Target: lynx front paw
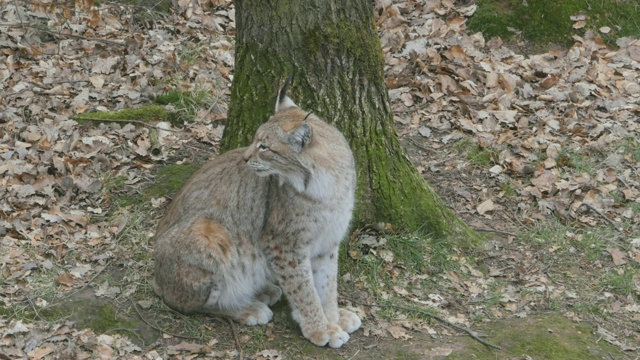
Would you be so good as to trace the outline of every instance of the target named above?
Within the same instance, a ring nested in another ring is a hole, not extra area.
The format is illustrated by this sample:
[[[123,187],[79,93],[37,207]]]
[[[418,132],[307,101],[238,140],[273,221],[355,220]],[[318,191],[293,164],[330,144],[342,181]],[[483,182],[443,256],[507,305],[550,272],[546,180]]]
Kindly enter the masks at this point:
[[[313,330],[308,334],[304,334],[305,337],[314,344],[318,346],[323,346],[328,345],[333,348],[339,348],[349,340],[349,335],[341,329],[338,325],[334,324],[327,324],[326,328],[321,330]]]
[[[339,320],[338,324],[343,330],[350,334],[360,328],[361,324],[361,319],[354,313],[348,310],[344,309],[339,309]]]

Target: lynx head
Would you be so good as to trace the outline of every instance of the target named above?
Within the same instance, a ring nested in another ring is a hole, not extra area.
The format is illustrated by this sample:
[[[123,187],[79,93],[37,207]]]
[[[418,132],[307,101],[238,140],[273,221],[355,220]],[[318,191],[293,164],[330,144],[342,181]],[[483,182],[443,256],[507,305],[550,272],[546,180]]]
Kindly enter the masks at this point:
[[[286,89],[291,79],[287,79],[287,81],[280,91],[275,106],[275,112],[266,123],[260,126],[255,135],[253,142],[244,153],[244,159],[249,167],[259,176],[276,175],[281,183],[289,183],[301,193],[306,189],[311,179],[312,173],[308,158],[305,153],[314,141],[312,128],[309,117],[312,113],[301,110],[286,94]]]

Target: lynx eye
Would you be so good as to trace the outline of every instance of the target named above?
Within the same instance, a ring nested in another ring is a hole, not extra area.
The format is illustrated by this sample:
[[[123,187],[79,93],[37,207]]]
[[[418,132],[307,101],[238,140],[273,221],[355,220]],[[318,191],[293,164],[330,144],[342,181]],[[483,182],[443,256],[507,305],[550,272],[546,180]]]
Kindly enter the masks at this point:
[[[268,147],[261,143],[260,143],[257,145],[260,151],[262,152],[268,150]]]

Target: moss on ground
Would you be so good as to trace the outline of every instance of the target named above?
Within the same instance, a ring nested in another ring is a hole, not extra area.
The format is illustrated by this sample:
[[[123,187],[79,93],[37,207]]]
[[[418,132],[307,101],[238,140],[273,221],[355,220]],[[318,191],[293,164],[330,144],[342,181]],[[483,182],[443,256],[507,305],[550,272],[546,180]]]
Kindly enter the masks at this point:
[[[43,310],[38,314],[45,320],[53,322],[60,320],[65,319],[75,322],[78,329],[90,328],[97,333],[103,333],[110,331],[135,328],[137,324],[129,319],[119,315],[117,310],[109,304],[98,301],[91,301],[84,299],[65,302],[53,307]]]
[[[469,30],[474,31],[480,31],[488,38],[499,36],[507,40],[519,34],[525,39],[533,43],[535,50],[539,50],[549,44],[557,44],[569,47],[573,42],[572,35],[583,35],[586,29],[597,31],[600,27],[607,26],[612,30],[609,34],[600,34],[607,43],[613,45],[618,37],[640,35],[640,3],[632,0],[605,0],[595,1],[573,0],[531,0],[527,1],[515,0],[478,0],[478,9],[468,22]],[[569,17],[581,14],[587,16],[585,28],[573,29],[575,22]]]
[[[170,90],[170,91],[157,95],[154,99],[155,104],[146,105],[139,108],[129,109],[125,109],[117,111],[86,113],[78,115],[72,118],[79,123],[101,122],[99,120],[118,122],[148,122],[153,120],[169,122],[175,127],[181,126],[186,122],[193,121],[199,107],[206,105],[210,102],[210,95],[208,91],[190,91]],[[166,105],[173,105],[176,110],[174,111],[167,110]]]
[[[29,309],[17,313],[14,308],[0,307],[0,315],[9,318],[13,317],[25,321],[45,321],[49,323],[54,323],[62,321],[73,322],[78,330],[89,328],[99,334],[106,333],[119,333],[129,336],[132,331],[141,334],[141,338],[131,337],[135,341],[141,339],[148,341],[158,337],[160,333],[151,334],[152,330],[143,322],[134,317],[130,313],[122,312],[109,302],[103,299],[96,298],[90,289],[79,293],[59,303],[39,310]]]
[[[485,332],[487,336],[485,339],[495,345],[500,346],[503,350],[492,350],[468,338],[463,341],[467,344],[463,351],[455,351],[448,359],[454,360],[463,359],[492,360],[498,358],[510,359],[515,358],[553,359],[574,360],[603,359],[609,355],[613,357],[623,356],[618,349],[604,341],[597,341],[592,334],[592,328],[588,325],[574,322],[558,314],[535,316],[524,319],[506,320],[499,321],[486,326]]]
[[[200,166],[195,164],[173,164],[159,168],[156,177],[155,182],[151,185],[135,195],[126,195],[116,196],[114,202],[120,207],[136,206],[145,204],[149,204],[152,198],[171,197],[177,193],[191,176],[198,170]],[[105,185],[105,189],[112,192],[117,191],[117,187],[122,187],[126,186],[121,177],[115,177],[107,183],[109,186]]]
[[[296,325],[286,318],[287,314],[277,310],[274,314],[275,326],[271,329],[278,335],[264,341],[260,336],[262,348],[281,349],[281,354],[284,358],[343,359],[434,359],[463,360],[471,359],[482,360],[531,358],[536,359],[593,360],[607,358],[624,358],[624,353],[604,341],[600,341],[593,335],[591,326],[574,322],[560,315],[543,315],[520,319],[503,320],[486,323],[480,331],[485,341],[500,346],[502,350],[488,348],[467,336],[456,337],[454,342],[451,337],[433,338],[429,334],[418,332],[411,332],[412,340],[401,341],[388,337],[366,337],[360,332],[353,333],[348,343],[338,351],[315,346],[301,336],[279,336],[294,331]],[[257,327],[252,330],[257,333],[261,328]],[[246,354],[253,353],[247,350]]]
[[[143,196],[147,199],[155,198],[163,196],[172,196],[178,192],[192,175],[199,169],[200,165],[190,164],[174,164],[159,168],[155,183],[143,191]]]
[[[87,123],[94,122],[99,123],[101,119],[105,122],[122,122],[126,123],[131,120],[135,121],[148,122],[152,120],[165,121],[172,123],[175,126],[181,124],[181,119],[177,114],[166,110],[162,105],[149,105],[134,109],[125,109],[117,111],[107,112],[84,113],[71,118],[79,123]]]
[[[166,105],[170,104],[177,105],[184,103],[193,104],[200,104],[208,94],[205,92],[190,92],[192,91],[185,92],[177,90],[172,90],[155,96],[154,100],[157,104]]]

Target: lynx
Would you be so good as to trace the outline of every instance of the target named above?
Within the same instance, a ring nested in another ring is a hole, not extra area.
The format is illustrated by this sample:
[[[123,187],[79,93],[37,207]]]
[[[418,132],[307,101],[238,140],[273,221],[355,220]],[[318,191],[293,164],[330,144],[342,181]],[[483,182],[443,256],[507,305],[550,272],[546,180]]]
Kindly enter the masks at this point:
[[[286,94],[287,82],[279,92],[274,115],[258,129],[251,146],[230,151],[205,164],[188,182],[172,202],[157,227],[155,249],[155,290],[168,306],[183,313],[199,312],[226,315],[245,325],[267,324],[274,316],[270,308],[284,292],[292,310],[292,317],[300,326],[303,336],[318,346],[341,347],[362,322],[355,313],[338,307],[337,292],[338,251],[349,225],[354,204],[355,174],[353,155],[343,135],[335,128],[311,113],[301,110]]]

